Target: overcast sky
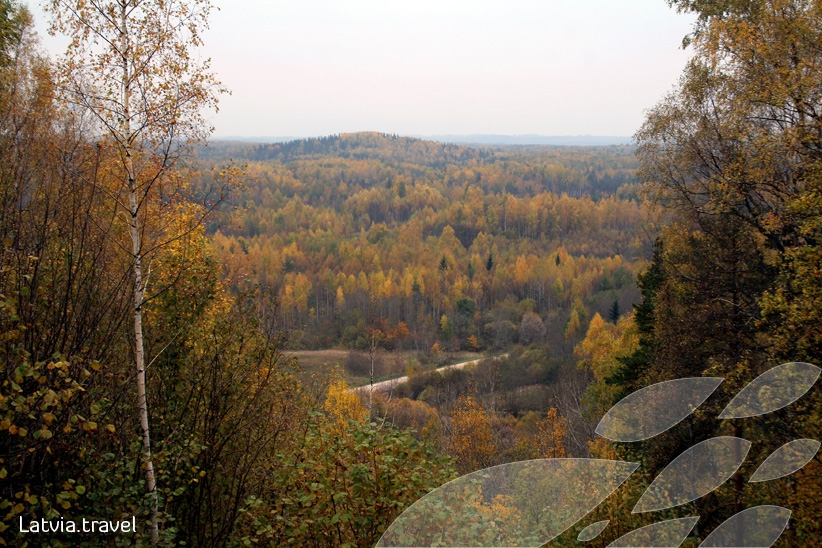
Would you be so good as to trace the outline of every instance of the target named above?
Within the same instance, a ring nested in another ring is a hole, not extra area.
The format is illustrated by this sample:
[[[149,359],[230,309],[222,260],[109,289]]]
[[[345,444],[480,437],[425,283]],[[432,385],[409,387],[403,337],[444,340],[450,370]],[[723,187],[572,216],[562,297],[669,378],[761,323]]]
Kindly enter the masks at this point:
[[[213,117],[217,136],[314,136],[365,130],[411,135],[462,134],[632,135],[641,123],[644,110],[654,105],[675,84],[689,54],[680,47],[693,18],[677,14],[660,0],[214,0],[220,11],[214,11],[204,50],[222,81],[234,94],[222,97],[219,114]],[[35,0],[29,1],[39,29],[46,29]],[[45,46],[53,53],[59,53],[60,41],[46,37]]]

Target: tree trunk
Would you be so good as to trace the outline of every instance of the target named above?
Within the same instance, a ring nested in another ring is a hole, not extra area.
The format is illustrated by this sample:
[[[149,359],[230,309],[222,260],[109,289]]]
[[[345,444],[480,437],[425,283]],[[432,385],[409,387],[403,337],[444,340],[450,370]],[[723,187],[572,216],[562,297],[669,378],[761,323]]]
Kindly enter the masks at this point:
[[[142,454],[144,463],[147,491],[151,498],[150,521],[150,532],[151,544],[157,546],[159,539],[157,515],[158,511],[158,500],[155,475],[152,457],[146,386],[146,378],[142,320],[142,307],[144,299],[144,291],[142,269],[142,252],[141,229],[139,219],[139,208],[138,191],[132,153],[132,139],[130,119],[130,104],[131,92],[130,87],[129,52],[130,48],[126,4],[122,3],[120,9],[123,74],[122,81],[123,108],[125,114],[123,122],[123,133],[120,137],[124,155],[125,171],[129,195],[129,206],[130,212],[129,231],[132,242],[134,294],[133,298],[134,316],[134,335],[137,393],[137,405],[142,438]]]
[[[145,361],[143,343],[142,314],[142,306],[144,297],[142,273],[141,240],[139,222],[137,215],[137,205],[136,192],[133,188],[134,182],[129,174],[130,180],[129,198],[131,211],[131,221],[130,228],[133,250],[134,300],[134,332],[138,414],[142,436],[142,449],[147,487],[147,491],[151,496],[151,543],[155,546],[158,542],[158,525],[157,521],[158,501],[155,476],[151,452],[151,442],[147,401]],[[131,164],[130,152],[127,152],[127,162]]]

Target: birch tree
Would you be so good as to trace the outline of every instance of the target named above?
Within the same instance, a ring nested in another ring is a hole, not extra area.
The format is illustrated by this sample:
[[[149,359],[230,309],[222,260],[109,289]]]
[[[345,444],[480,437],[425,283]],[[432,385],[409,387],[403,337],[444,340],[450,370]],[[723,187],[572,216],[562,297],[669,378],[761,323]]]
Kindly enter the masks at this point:
[[[187,201],[189,188],[173,170],[180,159],[191,151],[191,147],[206,138],[213,131],[203,114],[203,110],[216,110],[218,97],[224,90],[211,71],[208,60],[198,60],[197,55],[212,6],[210,0],[49,0],[46,5],[51,18],[51,32],[65,34],[72,40],[58,66],[64,98],[77,109],[86,112],[92,137],[102,146],[112,148],[114,159],[113,182],[105,190],[116,203],[125,225],[124,238],[120,245],[128,255],[133,286],[133,344],[137,400],[136,409],[142,440],[142,455],[147,491],[150,497],[151,542],[158,543],[158,488],[155,475],[146,385],[146,354],[144,344],[143,307],[150,298],[148,293],[152,256],[170,240],[168,229],[172,209]],[[202,222],[205,208],[192,218],[194,223]]]

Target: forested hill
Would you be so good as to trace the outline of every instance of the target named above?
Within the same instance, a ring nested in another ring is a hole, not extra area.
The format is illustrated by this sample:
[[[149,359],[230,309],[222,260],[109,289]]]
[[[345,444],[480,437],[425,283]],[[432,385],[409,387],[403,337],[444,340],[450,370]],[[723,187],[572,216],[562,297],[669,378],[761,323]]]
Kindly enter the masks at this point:
[[[394,335],[393,344],[427,352],[434,344],[451,349],[492,349],[530,340],[522,335],[523,319],[530,314],[539,319],[540,344],[552,339],[555,353],[568,355],[592,313],[629,309],[637,294],[633,279],[647,253],[637,230],[642,217],[634,180],[635,159],[631,147],[468,147],[374,133],[358,133],[266,145],[215,142],[204,158],[212,166],[231,158],[245,163],[247,184],[221,228],[212,228],[224,274],[237,289],[252,280],[278,297],[280,326],[292,333],[291,347],[365,346],[370,328]]]
[[[634,173],[637,166],[634,146],[553,146],[547,145],[475,146],[451,144],[373,132],[361,132],[295,140],[283,143],[256,144],[227,141],[213,141],[199,151],[199,156],[213,161],[231,158],[241,162],[258,162],[275,161],[283,163],[324,159],[363,160],[376,160],[389,167],[419,170],[427,167],[442,170],[500,164],[500,169],[513,175],[506,183],[527,182],[533,184],[508,186],[505,190],[510,193],[545,190],[575,192],[585,190],[597,195],[616,192],[621,185],[635,183]],[[559,166],[566,168],[557,172]]]
[[[387,163],[409,163],[437,167],[443,167],[450,164],[463,165],[476,160],[489,157],[493,154],[487,149],[474,148],[373,132],[334,135],[325,137],[303,139],[282,143],[256,146],[249,155],[249,159],[261,161],[270,160],[290,161],[302,158],[314,158],[324,156],[358,159],[377,159]]]

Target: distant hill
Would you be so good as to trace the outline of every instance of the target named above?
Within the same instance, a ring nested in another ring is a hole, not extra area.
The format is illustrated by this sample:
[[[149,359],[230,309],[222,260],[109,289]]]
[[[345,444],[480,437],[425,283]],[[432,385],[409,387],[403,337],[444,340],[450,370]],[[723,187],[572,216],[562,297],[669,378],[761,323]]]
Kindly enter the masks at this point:
[[[445,143],[464,144],[499,145],[541,145],[564,146],[594,146],[627,145],[631,144],[633,140],[631,136],[597,136],[587,135],[565,136],[550,136],[533,134],[513,135],[491,134],[474,134],[468,135],[443,134],[439,135],[410,135],[409,137]],[[256,137],[240,136],[216,137],[217,140],[253,143],[283,143],[293,141],[316,139],[287,136],[260,136]]]
[[[301,159],[337,158],[351,160],[364,160],[368,159],[391,163],[411,163],[420,166],[431,166],[442,167],[448,164],[461,165],[492,156],[493,152],[484,148],[429,141],[408,137],[370,132],[360,132],[294,140],[286,142],[259,143],[216,140],[200,151],[200,157],[216,158],[227,155],[251,161],[279,161],[284,163]]]
[[[587,145],[572,145],[571,140],[586,138],[560,137],[552,138],[558,141],[567,138],[567,144],[531,144],[519,143],[497,144],[476,142],[463,143],[371,132],[359,132],[293,140],[284,142],[257,142],[215,139],[199,151],[201,157],[215,159],[228,157],[250,161],[277,161],[285,163],[302,159],[334,158],[352,160],[377,160],[391,164],[401,163],[440,168],[447,165],[466,166],[476,162],[487,163],[527,155],[563,157],[563,165],[572,157],[586,158],[591,154],[609,150],[608,154],[633,157],[634,147],[630,145],[598,145],[591,143]],[[520,139],[525,142],[527,136],[508,136],[513,140]],[[476,136],[491,140],[496,136]],[[577,161],[572,167],[583,168]],[[590,139],[608,139],[604,137],[590,137]],[[587,158],[581,164],[587,164]]]

